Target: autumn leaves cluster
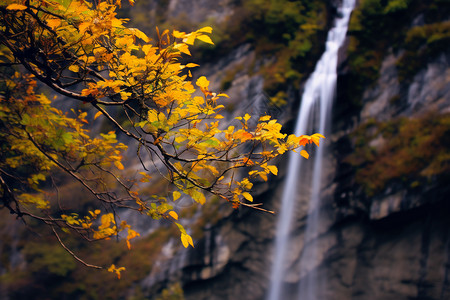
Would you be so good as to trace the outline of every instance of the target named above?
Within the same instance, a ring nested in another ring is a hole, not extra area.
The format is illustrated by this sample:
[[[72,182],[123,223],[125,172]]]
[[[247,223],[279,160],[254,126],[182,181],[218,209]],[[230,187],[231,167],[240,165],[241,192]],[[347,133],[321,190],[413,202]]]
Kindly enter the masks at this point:
[[[191,69],[199,66],[182,58],[190,55],[189,49],[197,40],[211,44],[211,26],[189,33],[156,29],[158,38],[154,41],[138,29],[126,27],[127,19],[116,18],[120,0],[98,0],[91,2],[80,0],[8,0],[0,6],[1,64],[14,71],[14,77],[1,77],[0,106],[0,118],[3,126],[0,138],[8,144],[11,150],[0,160],[0,168],[16,174],[12,176],[29,182],[26,193],[13,185],[2,184],[2,192],[10,190],[9,200],[5,201],[13,213],[33,217],[51,226],[54,230],[75,231],[92,240],[104,239],[125,231],[127,247],[131,247],[130,240],[140,235],[124,221],[119,222],[116,212],[118,208],[135,210],[154,219],[164,218],[173,221],[180,230],[182,244],[186,247],[194,245],[192,238],[178,221],[178,215],[170,203],[186,196],[203,205],[212,196],[229,202],[236,208],[242,205],[253,206],[251,192],[255,180],[267,181],[270,175],[277,175],[279,169],[271,162],[278,156],[311,143],[319,145],[320,134],[296,136],[283,133],[281,123],[267,115],[237,117],[233,125],[221,113],[225,107],[227,94],[211,91],[209,82],[203,75],[194,80]],[[53,205],[52,195],[42,186],[50,181],[53,168],[68,174],[98,201],[98,208],[83,215],[73,212],[62,212]],[[35,92],[36,81],[40,81],[68,101],[90,107],[90,110],[63,112],[53,107],[48,97]],[[117,141],[118,134],[127,139],[126,145],[135,147],[141,171],[136,179],[126,178],[127,162],[124,158],[125,145]],[[151,184],[155,178],[164,177],[172,187],[169,194],[147,195],[141,191],[142,184]],[[88,118],[92,122],[108,122],[115,130],[95,136],[85,128]],[[30,164],[35,171],[29,173],[17,172],[18,166]],[[119,275],[123,268],[112,265],[108,270]],[[301,148],[300,155],[309,158],[306,150]],[[256,125],[248,125],[251,118],[257,119]]]

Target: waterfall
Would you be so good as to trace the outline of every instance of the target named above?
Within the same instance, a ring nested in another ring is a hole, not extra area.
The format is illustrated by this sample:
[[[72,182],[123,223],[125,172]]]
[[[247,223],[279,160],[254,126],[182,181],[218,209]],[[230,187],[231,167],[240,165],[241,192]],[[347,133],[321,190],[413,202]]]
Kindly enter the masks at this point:
[[[331,131],[327,122],[331,116],[331,110],[336,88],[338,51],[344,42],[347,31],[350,16],[355,4],[355,0],[343,0],[342,6],[335,21],[335,25],[328,33],[326,44],[326,49],[316,66],[314,71],[307,81],[301,99],[301,104],[295,128],[296,135],[318,132],[326,135]],[[289,235],[295,213],[295,205],[297,201],[297,186],[304,175],[302,171],[303,160],[298,153],[290,153],[288,170],[282,200],[276,235],[273,264],[268,296],[267,300],[291,299],[287,297],[281,297],[283,279],[286,271],[285,264],[285,258],[288,253]],[[299,288],[299,300],[313,300],[317,299],[318,278],[317,274],[310,274],[316,269],[319,262],[317,255],[317,244],[314,240],[318,234],[322,166],[324,154],[324,147],[322,146],[315,152],[308,213],[305,230],[303,251],[300,258],[300,274],[307,274],[306,279],[301,281]]]

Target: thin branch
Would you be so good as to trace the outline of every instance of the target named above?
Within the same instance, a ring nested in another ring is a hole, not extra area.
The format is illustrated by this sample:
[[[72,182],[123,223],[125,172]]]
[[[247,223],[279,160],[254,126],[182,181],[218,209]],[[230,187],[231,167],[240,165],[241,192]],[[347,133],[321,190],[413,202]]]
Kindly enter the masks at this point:
[[[249,204],[241,202],[240,201],[240,205],[241,205],[254,209],[262,211],[267,213],[274,214],[276,213],[273,211],[267,210],[260,207],[259,206],[263,205],[262,203],[254,204]]]
[[[57,239],[60,244],[71,256],[84,265],[91,268],[98,269],[105,269],[102,267],[98,266],[87,263],[70,250],[62,241],[60,237],[53,226],[52,225],[52,230]]]

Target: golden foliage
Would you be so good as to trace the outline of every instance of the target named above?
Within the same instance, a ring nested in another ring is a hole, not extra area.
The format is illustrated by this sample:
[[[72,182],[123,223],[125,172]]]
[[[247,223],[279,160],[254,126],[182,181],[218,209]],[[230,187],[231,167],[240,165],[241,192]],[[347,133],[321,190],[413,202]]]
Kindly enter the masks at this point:
[[[254,200],[250,193],[254,179],[268,180],[270,174],[277,175],[278,169],[269,163],[277,156],[310,143],[319,144],[320,134],[296,137],[282,133],[280,124],[269,116],[260,117],[256,125],[249,125],[250,114],[237,118],[237,125],[224,128],[220,125],[222,105],[217,102],[229,96],[210,91],[208,78],[201,76],[194,82],[201,92],[197,94],[188,69],[198,65],[191,63],[181,64],[181,55],[190,55],[189,47],[197,40],[207,43],[213,43],[209,36],[212,27],[205,27],[190,33],[175,31],[157,32],[158,40],[153,43],[141,30],[126,27],[127,20],[117,18],[116,10],[121,1],[101,0],[93,4],[80,0],[29,0],[25,4],[17,0],[8,0],[0,6],[0,59],[7,70],[14,70],[17,62],[26,68],[29,74],[14,72],[13,76],[2,76],[0,84],[0,119],[2,124],[1,139],[9,149],[0,161],[2,181],[3,204],[17,215],[36,218],[55,228],[60,227],[64,232],[76,231],[89,240],[107,239],[126,230],[126,247],[131,248],[130,240],[140,235],[124,221],[117,225],[115,209],[121,207],[135,210],[154,219],[166,219],[175,223],[179,229],[184,247],[195,246],[192,238],[177,221],[178,215],[169,203],[170,198],[189,197],[203,205],[211,195],[228,201],[236,208]],[[92,137],[84,125],[88,123],[88,112],[72,110],[73,118],[53,107],[50,99],[35,92],[36,80],[41,81],[62,96],[85,103],[97,111],[92,118],[93,122],[108,121],[119,132],[138,148],[137,155],[142,168],[140,183],[152,183],[154,173],[158,173],[170,182],[175,190],[170,197],[166,195],[144,196],[136,180],[126,181],[123,152],[128,147],[118,142],[115,130]],[[105,207],[103,215],[98,208],[81,217],[75,212],[62,212],[44,197],[52,198],[42,187],[42,183],[50,181],[51,173],[56,168],[66,172]],[[11,189],[4,177],[13,172],[12,178],[29,183],[25,190]],[[120,108],[127,122],[120,122],[113,113],[114,108]],[[108,270],[119,277],[124,268],[112,265]],[[30,166],[29,172],[19,172],[20,166]],[[155,160],[159,160],[164,170],[156,169]],[[143,157],[144,153],[152,158],[152,163]],[[35,194],[25,193],[30,188]],[[28,55],[37,51],[38,55]]]

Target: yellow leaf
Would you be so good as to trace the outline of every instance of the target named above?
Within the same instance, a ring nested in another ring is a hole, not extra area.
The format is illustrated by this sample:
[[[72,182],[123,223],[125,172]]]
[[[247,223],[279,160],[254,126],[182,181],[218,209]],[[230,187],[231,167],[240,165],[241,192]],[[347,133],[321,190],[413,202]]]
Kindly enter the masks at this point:
[[[108,272],[116,273],[119,280],[121,276],[121,271],[125,271],[125,267],[121,267],[117,268],[113,263],[108,269]]]
[[[193,240],[192,239],[190,235],[187,235],[188,243],[194,248]]]
[[[128,226],[128,234],[126,239],[126,243],[129,250],[131,250],[131,243],[129,241],[134,238],[139,236],[141,235],[137,232],[131,229],[129,225]],[[126,225],[126,222],[125,223]]]
[[[277,167],[272,165],[271,165],[267,166],[267,167],[272,174],[277,175],[278,171]]]
[[[186,66],[186,67],[191,68],[195,67],[199,67],[199,65],[194,63],[188,63]]]
[[[313,136],[317,136],[321,138],[325,138],[326,137],[321,134],[317,133],[316,133],[314,134],[313,135]]]
[[[259,121],[267,121],[271,119],[271,116],[267,115],[265,116],[263,116],[259,118]]]
[[[309,157],[309,153],[308,155],[307,151],[303,150],[302,149],[300,153],[304,158],[308,159]]]
[[[254,184],[250,182],[248,178],[246,178],[240,182],[239,185],[243,187],[245,189],[251,189],[253,185]]]
[[[185,32],[181,32],[176,30],[174,30],[172,34],[174,38],[184,38],[186,34]]]
[[[136,28],[129,28],[133,34],[135,36],[141,39],[145,42],[148,43],[150,40],[145,33],[144,33],[138,29]]]
[[[175,211],[171,211],[168,213],[173,219],[178,220],[178,215]]]
[[[199,32],[212,33],[212,27],[208,26],[206,27],[204,27],[196,31]]]
[[[314,133],[311,137],[311,139],[314,143],[315,144],[319,147],[319,142],[320,138],[326,138],[322,135],[317,133],[315,135]]]
[[[267,174],[263,172],[260,172],[258,173],[261,178],[265,181],[269,180],[268,179]]]
[[[187,248],[189,244],[189,243],[186,237],[186,234],[181,234],[181,241],[184,247]]]
[[[190,55],[192,54],[190,53],[188,45],[187,45],[183,43],[179,43],[181,44],[176,44],[174,45],[174,49],[175,49],[185,54]]]
[[[156,110],[152,109],[151,108],[148,112],[148,121],[151,122],[157,122],[158,120],[158,112]]]
[[[205,198],[204,194],[196,190],[191,190],[193,191],[189,191],[190,196],[194,199],[193,200],[202,205],[206,202],[206,198]]]
[[[79,72],[79,66],[77,65],[72,65],[68,67],[69,70],[76,73]]]
[[[173,200],[175,201],[180,198],[181,194],[180,192],[176,191],[174,191],[173,194]]]
[[[123,27],[122,25],[122,21],[119,19],[116,18],[112,19],[111,23],[112,27]]]
[[[187,34],[183,40],[183,42],[189,45],[193,45],[196,37],[196,35],[191,33],[192,34]]]
[[[110,227],[111,224],[115,224],[115,222],[114,215],[111,213],[106,214],[102,215],[101,220],[101,226],[100,224],[99,229],[104,229]]]
[[[202,41],[206,43],[214,45],[214,44],[210,37],[206,35],[199,35],[201,36],[197,36],[197,39]]]
[[[207,89],[209,85],[209,81],[207,80],[205,76],[201,76],[196,82],[197,86],[199,86],[201,88]]]
[[[219,172],[214,166],[210,165],[204,165],[204,169],[208,170],[215,176],[219,175]]]
[[[319,147],[319,142],[320,138],[318,137],[312,136],[311,139],[314,144]]]
[[[253,197],[247,192],[243,192],[242,195],[245,199],[251,202],[253,202]]]
[[[6,9],[9,10],[23,10],[27,9],[27,6],[26,6],[19,4],[11,4],[7,6]]]
[[[99,111],[95,114],[94,119],[95,121],[102,113],[103,112]]]
[[[181,235],[181,240],[184,247],[186,248],[190,245],[194,248],[193,240],[192,240],[191,236],[187,235],[189,234],[183,233]]]

